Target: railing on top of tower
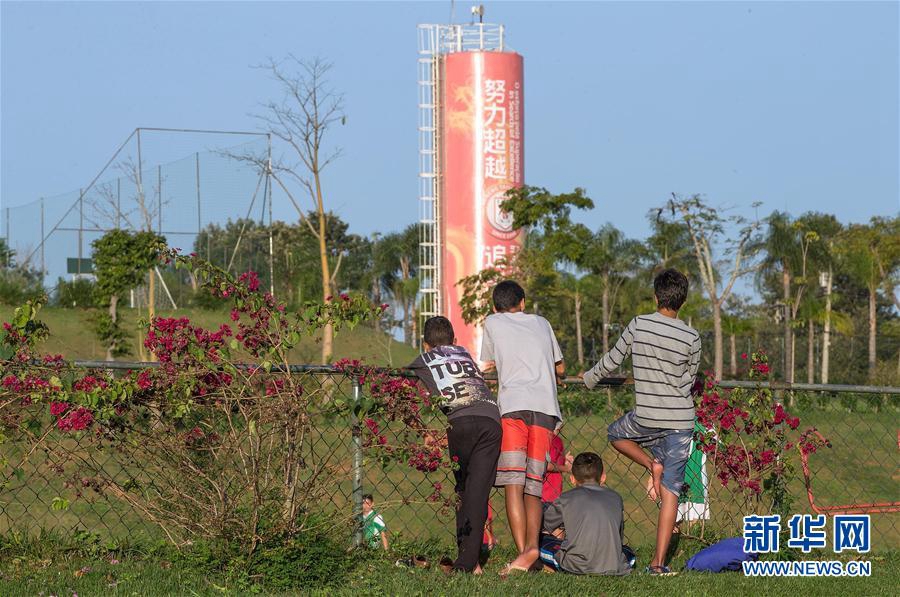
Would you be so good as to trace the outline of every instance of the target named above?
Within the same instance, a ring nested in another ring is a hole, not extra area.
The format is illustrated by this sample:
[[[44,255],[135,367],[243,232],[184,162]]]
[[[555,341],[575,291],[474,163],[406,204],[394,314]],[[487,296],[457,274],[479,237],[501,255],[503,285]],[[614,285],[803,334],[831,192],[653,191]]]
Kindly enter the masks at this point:
[[[470,51],[504,51],[505,47],[504,33],[505,29],[503,25],[486,23],[471,23],[467,24],[423,24],[418,26],[420,38],[419,44],[420,52],[434,55]]]

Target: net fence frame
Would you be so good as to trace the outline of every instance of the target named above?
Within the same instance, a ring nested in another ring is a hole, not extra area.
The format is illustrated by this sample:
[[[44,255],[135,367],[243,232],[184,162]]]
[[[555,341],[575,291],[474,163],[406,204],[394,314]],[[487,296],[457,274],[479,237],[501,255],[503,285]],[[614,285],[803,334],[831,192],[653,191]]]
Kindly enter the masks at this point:
[[[813,489],[804,486],[798,470],[789,490],[796,513],[814,513],[810,491],[817,491],[816,500],[823,506],[892,500],[890,472],[898,470],[900,443],[900,388],[890,387],[721,381],[722,388],[767,386],[778,392],[817,391],[817,400],[800,414],[803,428],[809,423],[819,428],[832,445],[809,457]],[[313,426],[308,455],[328,471],[321,489],[321,509],[361,520],[363,494],[372,494],[392,536],[399,541],[452,543],[454,538],[453,512],[446,502],[432,499],[435,482],[442,485],[452,494],[453,476],[448,468],[425,474],[402,462],[380,463],[367,445],[365,425],[352,413],[345,419],[325,421]],[[159,539],[154,523],[109,495],[83,490],[68,480],[48,448],[43,459],[0,487],[0,533],[85,530],[115,540]],[[566,423],[562,432],[569,452],[594,451],[603,455],[609,486],[620,493],[625,503],[625,540],[634,545],[652,545],[658,508],[645,494],[646,471],[618,454],[606,441],[606,425],[630,406],[626,378],[611,378],[604,388],[585,394],[596,402],[580,406],[567,403],[566,392],[579,388],[580,380],[569,378],[560,393]],[[743,509],[717,481],[707,462],[705,514],[692,521],[681,517],[679,535],[703,538],[740,535]],[[326,366],[294,365],[286,373],[327,384],[355,405],[365,396],[357,375]],[[888,549],[900,542],[900,516],[896,511],[873,514],[873,550]],[[84,455],[101,467],[110,467],[124,484],[141,475],[140,467],[128,469],[128,454],[92,448]],[[502,489],[495,489],[490,499],[495,513],[492,529],[502,543],[510,544]],[[152,363],[77,361],[72,366],[81,369],[126,371],[156,366]],[[874,407],[847,417],[839,400],[849,396],[872,397]],[[876,488],[854,483],[863,473],[885,476]],[[79,449],[79,437],[61,434],[55,441],[68,450]],[[362,540],[361,527],[357,525],[352,541],[358,545]],[[410,371],[391,369],[392,374],[412,378]],[[10,455],[25,447],[7,444]],[[388,422],[386,431],[403,432]],[[435,424],[447,424],[441,415],[436,415]],[[613,404],[611,409],[596,405]]]

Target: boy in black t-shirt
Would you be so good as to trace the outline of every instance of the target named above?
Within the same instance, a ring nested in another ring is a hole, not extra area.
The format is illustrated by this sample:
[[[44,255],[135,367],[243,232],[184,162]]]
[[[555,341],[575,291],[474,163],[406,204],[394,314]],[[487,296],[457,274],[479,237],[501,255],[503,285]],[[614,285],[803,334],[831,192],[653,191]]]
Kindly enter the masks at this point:
[[[440,408],[448,417],[448,444],[451,457],[456,460],[458,467],[454,472],[459,502],[456,519],[457,531],[458,556],[453,566],[454,570],[482,573],[478,563],[482,542],[483,531],[488,513],[488,499],[495,480],[502,435],[499,410],[496,399],[487,386],[477,365],[465,348],[455,345],[456,338],[450,320],[439,316],[428,319],[424,326],[424,353],[417,357],[410,366],[432,394],[442,398]]]

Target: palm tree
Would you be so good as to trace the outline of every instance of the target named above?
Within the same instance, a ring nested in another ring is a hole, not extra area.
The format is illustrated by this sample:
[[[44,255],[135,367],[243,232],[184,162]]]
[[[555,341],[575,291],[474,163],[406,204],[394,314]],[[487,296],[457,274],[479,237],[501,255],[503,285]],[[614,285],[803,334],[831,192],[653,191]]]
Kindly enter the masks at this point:
[[[858,224],[851,224],[841,236],[839,250],[841,254],[843,267],[850,275],[867,288],[868,294],[868,375],[870,380],[874,379],[877,363],[877,300],[878,290],[887,284],[900,266],[900,240],[897,235],[898,227],[897,218],[889,218],[873,217],[868,225]]]
[[[402,312],[402,328],[405,344],[416,345],[417,329],[415,318],[415,302],[419,286],[418,275],[419,251],[418,224],[411,224],[400,232],[385,235],[379,242],[379,251],[380,267],[383,271],[382,280],[385,288],[400,305]]]
[[[602,343],[604,354],[609,350],[609,334],[610,316],[622,284],[627,280],[627,276],[638,269],[641,245],[638,241],[625,238],[624,234],[608,222],[591,236],[581,264],[599,279],[601,287]]]

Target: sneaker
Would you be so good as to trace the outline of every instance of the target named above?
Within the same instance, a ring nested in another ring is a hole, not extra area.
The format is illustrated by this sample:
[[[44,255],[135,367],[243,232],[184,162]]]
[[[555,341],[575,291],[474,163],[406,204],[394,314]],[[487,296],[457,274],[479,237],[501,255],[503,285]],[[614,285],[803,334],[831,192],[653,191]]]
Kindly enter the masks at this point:
[[[648,566],[645,570],[645,574],[660,576],[669,576],[677,574],[677,572],[672,572],[669,567],[665,566]]]

